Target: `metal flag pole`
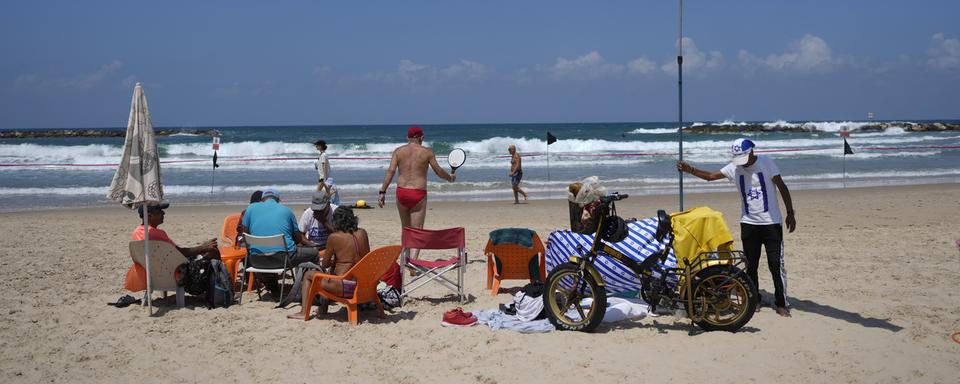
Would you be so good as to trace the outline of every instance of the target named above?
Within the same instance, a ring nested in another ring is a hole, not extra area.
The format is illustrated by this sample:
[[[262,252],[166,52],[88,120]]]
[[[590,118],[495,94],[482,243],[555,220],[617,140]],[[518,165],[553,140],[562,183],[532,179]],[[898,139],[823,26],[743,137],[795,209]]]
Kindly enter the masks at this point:
[[[677,58],[678,70],[678,121],[679,147],[679,161],[683,161],[683,107],[682,78],[682,66],[683,60],[682,41],[683,35],[682,31],[683,19],[683,0],[679,0],[678,41],[678,54]],[[683,172],[678,170],[679,178],[679,207],[680,211],[684,211]]]
[[[219,148],[220,142],[220,136],[214,136],[212,140],[212,148],[214,152],[213,157],[211,184],[211,193],[210,191],[211,197],[214,193],[215,179],[215,171],[219,166],[217,163],[217,152]]]

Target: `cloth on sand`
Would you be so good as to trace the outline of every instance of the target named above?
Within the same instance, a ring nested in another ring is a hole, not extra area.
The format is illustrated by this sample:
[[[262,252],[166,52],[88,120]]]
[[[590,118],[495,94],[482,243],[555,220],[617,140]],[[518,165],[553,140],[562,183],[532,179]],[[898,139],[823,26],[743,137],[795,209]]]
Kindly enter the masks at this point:
[[[525,321],[521,320],[514,315],[507,315],[497,309],[490,309],[473,312],[474,316],[477,317],[479,323],[489,326],[491,330],[495,331],[501,329],[506,329],[516,331],[522,333],[543,333],[555,330],[555,328],[547,319],[530,321]]]
[[[533,236],[535,232],[526,228],[502,228],[490,232],[489,236],[491,241],[494,246],[502,244],[515,244],[527,248],[533,248]]]

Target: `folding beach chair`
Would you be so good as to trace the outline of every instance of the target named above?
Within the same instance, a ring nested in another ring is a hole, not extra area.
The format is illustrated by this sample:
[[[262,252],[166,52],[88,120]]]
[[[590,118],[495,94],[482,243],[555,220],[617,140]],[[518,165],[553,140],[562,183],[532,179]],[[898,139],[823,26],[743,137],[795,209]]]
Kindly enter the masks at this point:
[[[490,232],[490,238],[484,250],[487,260],[487,277],[486,288],[491,290],[491,295],[496,296],[499,292],[500,285],[503,280],[515,280],[544,281],[546,277],[545,266],[545,250],[541,240],[536,232],[525,228],[504,228]]]
[[[178,286],[175,274],[178,266],[186,261],[182,253],[169,243],[162,241],[149,241],[150,251],[150,267],[151,291],[144,293],[151,296],[152,291],[162,291],[165,297],[167,291],[176,291],[176,305],[179,307],[184,307],[185,301],[185,293],[183,287]],[[140,241],[133,241],[129,243],[129,249],[132,260],[142,266],[146,266],[144,243],[145,239]]]
[[[283,297],[283,290],[284,282],[288,272],[292,272],[293,266],[289,266],[289,260],[285,238],[283,234],[279,234],[271,236],[255,236],[248,233],[244,233],[244,238],[247,245],[247,257],[244,258],[244,267],[240,290],[240,296],[237,302],[242,304],[243,287],[246,285],[248,291],[252,290],[253,282],[253,273],[269,273],[281,275],[279,298]],[[279,251],[271,253],[263,253],[252,250],[251,246],[255,246],[259,248],[272,247],[280,247],[285,251]],[[254,262],[250,256],[259,256],[259,261]],[[260,290],[257,290],[258,296],[260,298]]]
[[[401,274],[402,291],[400,295],[402,299],[417,289],[434,280],[456,293],[461,303],[465,302],[464,285],[464,274],[467,258],[467,254],[465,250],[465,235],[464,228],[460,227],[438,230],[430,230],[407,227],[403,227],[401,242],[403,249],[401,256],[401,266],[406,266],[414,269],[419,274],[411,278],[404,273]],[[410,258],[410,249],[428,249],[433,250],[456,249],[458,254],[450,259],[430,261]],[[443,275],[454,270],[458,274],[455,280]],[[407,279],[411,279],[409,282],[403,280]]]
[[[221,259],[229,272],[232,284],[235,284],[239,265],[246,256],[247,252],[246,248],[235,242],[238,234],[237,227],[239,223],[241,214],[237,213],[225,217],[221,231],[220,240],[222,244],[219,248]]]

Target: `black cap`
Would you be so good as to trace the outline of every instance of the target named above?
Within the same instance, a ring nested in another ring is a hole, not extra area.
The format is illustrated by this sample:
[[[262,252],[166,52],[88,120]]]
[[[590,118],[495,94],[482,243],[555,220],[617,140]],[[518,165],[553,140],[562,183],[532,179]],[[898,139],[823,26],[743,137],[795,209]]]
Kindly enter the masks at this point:
[[[152,205],[142,204],[138,209],[138,213],[141,218],[143,217],[144,207],[147,207],[147,212],[153,212],[164,209],[169,208],[170,204],[166,202],[161,203],[156,205]]]

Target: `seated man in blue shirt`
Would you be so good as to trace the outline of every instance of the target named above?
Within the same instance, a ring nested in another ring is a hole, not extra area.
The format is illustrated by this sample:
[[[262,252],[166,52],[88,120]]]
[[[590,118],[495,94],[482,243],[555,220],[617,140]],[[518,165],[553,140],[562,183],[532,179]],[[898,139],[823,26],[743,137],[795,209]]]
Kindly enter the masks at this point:
[[[248,257],[251,265],[263,268],[284,268],[284,258],[262,256],[276,252],[286,251],[286,265],[293,268],[304,262],[318,263],[318,251],[315,245],[307,239],[299,229],[297,219],[289,208],[281,204],[279,192],[274,189],[265,189],[262,194],[262,202],[250,205],[243,216],[241,224],[245,232],[255,236],[273,236],[283,234],[286,244],[286,249],[279,247],[258,247],[251,245]],[[272,293],[277,291],[277,276],[273,274],[261,274],[257,277]]]

